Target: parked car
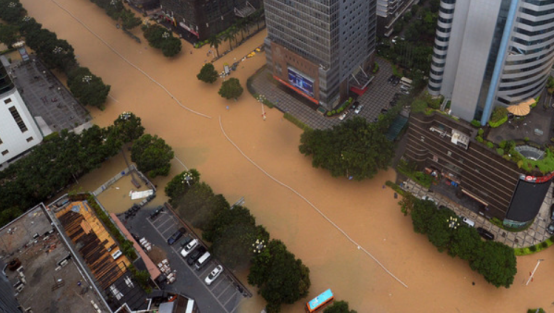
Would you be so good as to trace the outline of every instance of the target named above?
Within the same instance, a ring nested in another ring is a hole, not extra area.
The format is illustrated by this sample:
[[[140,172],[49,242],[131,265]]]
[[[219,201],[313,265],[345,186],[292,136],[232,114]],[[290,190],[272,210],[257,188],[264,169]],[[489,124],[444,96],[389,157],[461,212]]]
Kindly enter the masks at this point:
[[[381,114],[385,114],[389,111],[387,109],[381,109]]]
[[[346,111],[339,116],[339,120],[342,120],[340,121],[344,120],[347,115],[347,112]]]
[[[180,242],[179,245],[182,247],[186,246],[189,243],[194,239],[189,235],[185,236]]]
[[[186,258],[198,244],[199,243],[197,239],[194,239],[186,245],[181,251],[180,253],[183,258]]]
[[[431,197],[427,195],[425,195],[421,197],[422,200],[427,201],[431,201],[436,205],[438,206],[438,201],[437,201]]]
[[[475,222],[465,217],[462,217],[462,221],[470,227],[474,227],[475,226]]]
[[[485,239],[490,240],[494,240],[495,236],[492,233],[481,227],[477,227],[476,229],[480,236],[484,238]]]
[[[200,246],[192,252],[190,254],[187,259],[187,264],[190,266],[192,266],[200,256],[202,256],[207,250],[204,246]]]
[[[205,279],[205,282],[208,286],[212,284],[220,275],[223,271],[223,267],[220,265],[219,265],[215,267]]]
[[[167,241],[169,245],[172,245],[180,238],[186,233],[186,229],[182,227],[171,236]]]
[[[153,219],[161,213],[164,209],[164,207],[162,206],[158,206],[154,211],[150,213],[150,219]]]
[[[363,108],[365,106],[362,104],[360,105],[356,108],[354,112],[355,114],[359,114]]]
[[[551,222],[546,229],[546,230],[549,234],[554,235],[554,222]]]
[[[356,101],[352,104],[351,108],[352,110],[356,110],[359,104],[359,103],[360,102]]]

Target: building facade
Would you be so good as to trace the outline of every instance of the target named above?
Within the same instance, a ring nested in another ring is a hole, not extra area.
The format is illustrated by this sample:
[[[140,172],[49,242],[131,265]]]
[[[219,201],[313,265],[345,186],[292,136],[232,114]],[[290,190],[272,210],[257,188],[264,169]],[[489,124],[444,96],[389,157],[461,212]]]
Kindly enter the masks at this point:
[[[412,5],[419,1],[413,0],[377,0],[377,6],[376,10],[377,16],[377,35],[380,36],[388,37],[392,34],[394,30],[394,26],[397,20],[401,18],[407,9],[411,8]]]
[[[237,19],[244,18],[261,8],[262,4],[262,0],[160,0],[160,4],[163,12],[168,20],[172,22],[175,26],[181,27],[189,32],[200,40],[205,40],[211,36],[218,34],[225,30],[235,23]]]
[[[336,107],[347,98],[350,88],[365,89],[370,81],[369,70],[373,67],[374,60],[376,25],[376,0],[266,0],[264,4],[268,36],[264,42],[268,66],[271,70],[275,79],[302,95],[317,105],[321,105],[329,110]]]
[[[0,65],[0,169],[6,166],[10,161],[41,142],[43,138],[42,134],[36,123],[4,67]]]
[[[432,95],[442,95],[451,100],[452,114],[468,121],[476,119],[485,125],[494,107],[512,105],[538,96],[544,87],[551,68],[554,63],[554,1],[548,0],[441,0],[428,89]]]
[[[0,260],[0,312],[23,312],[18,301],[15,296],[16,293],[5,272],[7,265]]]
[[[505,159],[495,151],[476,141],[477,130],[466,122],[456,120],[439,113],[434,113],[430,115],[420,113],[411,115],[406,152],[404,156],[417,164],[419,169],[431,173],[435,173],[435,177],[440,177],[440,184],[447,184],[461,197],[469,197],[479,204],[478,213],[487,218],[499,218],[507,227],[520,228],[531,224],[538,213],[550,187],[554,173],[543,175],[537,171],[526,173],[513,162]]]

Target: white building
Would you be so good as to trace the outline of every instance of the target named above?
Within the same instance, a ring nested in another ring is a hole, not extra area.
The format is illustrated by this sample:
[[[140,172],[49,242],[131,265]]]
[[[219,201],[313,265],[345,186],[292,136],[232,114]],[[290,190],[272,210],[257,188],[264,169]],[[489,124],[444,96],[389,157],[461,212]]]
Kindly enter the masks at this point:
[[[545,84],[554,60],[554,0],[441,0],[428,89],[431,94],[444,96],[451,99],[452,114],[469,121],[477,119],[485,125],[494,107],[512,105],[539,96]]]
[[[4,169],[8,165],[8,161],[10,161],[41,142],[43,138],[42,134],[9,76],[4,67],[0,65],[0,169]]]

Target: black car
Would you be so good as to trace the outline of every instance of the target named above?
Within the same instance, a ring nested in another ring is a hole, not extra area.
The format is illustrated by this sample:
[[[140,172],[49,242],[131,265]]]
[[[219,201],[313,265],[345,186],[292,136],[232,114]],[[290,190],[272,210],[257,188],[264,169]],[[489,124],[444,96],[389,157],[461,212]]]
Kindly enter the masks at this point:
[[[189,255],[187,259],[187,263],[190,267],[191,266],[195,263],[197,259],[201,257],[207,250],[204,246],[200,246]]]
[[[382,109],[381,112],[381,114],[385,114],[389,111],[386,109]]]
[[[360,102],[356,101],[352,104],[351,109],[354,110],[358,107],[359,103]]]
[[[484,238],[485,239],[490,240],[494,240],[495,236],[490,232],[481,227],[477,227],[476,229],[480,236]]]
[[[183,247],[184,247],[194,239],[190,236],[192,235],[188,235],[186,236],[181,240],[179,244]]]
[[[154,211],[150,213],[150,218],[153,219],[161,213],[164,209],[164,207],[162,206],[158,206]]]
[[[171,236],[167,241],[169,245],[172,245],[180,238],[186,233],[186,229],[185,228],[181,228]]]

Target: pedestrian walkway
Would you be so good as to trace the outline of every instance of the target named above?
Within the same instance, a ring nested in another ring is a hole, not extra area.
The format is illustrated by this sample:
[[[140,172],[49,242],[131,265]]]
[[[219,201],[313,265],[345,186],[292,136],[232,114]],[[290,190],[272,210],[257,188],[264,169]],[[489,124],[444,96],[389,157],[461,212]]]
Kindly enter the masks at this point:
[[[532,225],[527,230],[518,232],[509,232],[491,223],[484,217],[460,205],[449,198],[438,193],[431,192],[410,179],[402,183],[401,188],[420,199],[426,195],[437,201],[439,205],[444,205],[454,211],[456,215],[465,217],[475,222],[475,227],[481,227],[491,232],[495,237],[495,241],[503,243],[513,248],[521,248],[531,246],[545,241],[550,235],[545,231],[549,223],[549,209],[552,202],[552,186],[544,200],[538,215]]]
[[[256,74],[253,79],[251,85],[256,93],[264,96],[276,106],[281,111],[292,115],[305,124],[314,129],[327,129],[332,127],[341,123],[337,115],[333,117],[327,117],[317,112],[317,105],[283,85],[274,80],[270,71],[264,68],[261,72]],[[392,74],[392,68],[389,63],[385,60],[378,58],[376,60],[380,69],[373,81],[368,87],[367,91],[356,100],[365,106],[358,116],[364,117],[369,122],[373,122],[381,112],[382,109],[388,109],[391,101],[395,93],[400,91],[400,86],[392,86],[387,81]],[[357,115],[351,112],[347,115],[347,119]]]

